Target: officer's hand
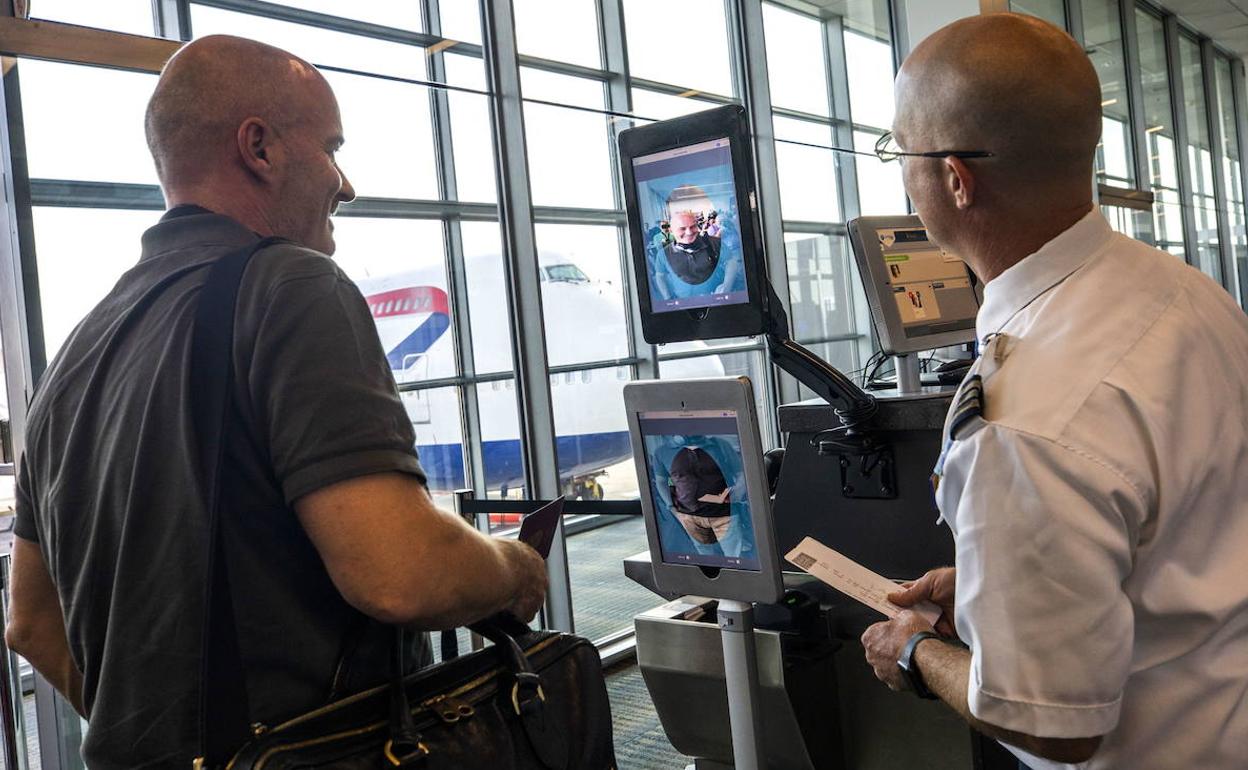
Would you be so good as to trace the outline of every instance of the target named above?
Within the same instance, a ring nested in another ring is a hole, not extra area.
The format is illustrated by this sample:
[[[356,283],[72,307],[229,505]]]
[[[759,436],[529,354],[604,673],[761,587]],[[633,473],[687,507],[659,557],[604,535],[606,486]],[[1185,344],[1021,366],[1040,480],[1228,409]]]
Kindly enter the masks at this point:
[[[503,549],[511,569],[512,579],[511,602],[503,609],[526,623],[531,621],[543,604],[547,589],[547,577],[545,561],[533,548],[519,541],[499,540],[499,544]]]
[[[924,600],[932,602],[941,608],[942,613],[935,626],[935,630],[947,639],[957,636],[954,621],[954,610],[956,583],[956,572],[953,566],[931,570],[917,580],[902,584],[902,590],[891,593],[887,597],[890,602],[902,607],[910,607]]]
[[[861,639],[867,661],[872,667],[877,678],[893,690],[902,690],[909,688],[909,683],[898,665],[898,661],[908,640],[919,631],[932,630],[932,626],[916,612],[907,609],[891,620],[874,624],[866,629]]]

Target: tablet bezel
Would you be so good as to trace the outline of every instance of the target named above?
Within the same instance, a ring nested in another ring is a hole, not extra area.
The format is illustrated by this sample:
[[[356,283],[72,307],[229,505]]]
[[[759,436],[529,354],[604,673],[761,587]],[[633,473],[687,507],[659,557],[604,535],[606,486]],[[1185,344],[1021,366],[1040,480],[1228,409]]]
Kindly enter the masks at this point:
[[[618,141],[630,244],[644,340],[651,344],[757,335],[766,330],[767,277],[757,205],[755,173],[746,111],[739,104],[725,106],[682,117],[627,129],[620,133]],[[747,303],[654,313],[651,297],[651,285],[646,256],[645,233],[641,219],[633,161],[637,158],[717,139],[729,139],[742,247],[742,255],[748,298]]]
[[[779,601],[783,593],[780,558],[776,549],[770,494],[763,462],[763,452],[752,387],[747,377],[689,380],[639,381],[625,384],[624,397],[635,465],[640,488],[639,492],[656,585],[661,591],[730,600],[772,603]],[[639,419],[641,412],[731,410],[736,411],[744,471],[759,566],[757,570],[740,570],[725,568],[710,570],[694,565],[664,563],[659,539],[658,516],[650,487],[650,475]]]
[[[893,228],[910,229],[927,229],[917,215],[871,216],[853,219],[847,225],[853,251],[882,350],[886,355],[901,355],[972,342],[977,338],[974,324],[966,329],[927,335],[911,339],[906,336],[900,315],[896,308],[885,264],[876,234],[881,229]],[[983,300],[982,285],[967,265],[967,270],[977,302],[982,308]]]

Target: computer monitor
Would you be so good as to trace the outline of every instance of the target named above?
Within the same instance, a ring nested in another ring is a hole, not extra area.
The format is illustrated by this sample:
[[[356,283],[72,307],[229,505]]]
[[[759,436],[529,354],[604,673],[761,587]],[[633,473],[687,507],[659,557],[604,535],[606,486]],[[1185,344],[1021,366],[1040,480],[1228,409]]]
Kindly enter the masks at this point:
[[[982,299],[982,288],[966,264],[956,255],[946,252],[930,239],[926,228],[916,215],[885,217],[860,217],[848,223],[850,239],[882,349],[886,354],[899,355],[970,342],[975,339],[975,321]]]
[[[645,520],[656,583],[662,590],[739,601],[776,601],[783,592],[770,509],[770,501],[752,389],[746,377],[701,380],[634,382],[625,386],[624,395]]]
[[[764,331],[767,287],[756,209],[748,124],[743,107],[729,105],[684,117],[624,130],[619,137],[627,215],[644,337],[650,343],[755,335]]]

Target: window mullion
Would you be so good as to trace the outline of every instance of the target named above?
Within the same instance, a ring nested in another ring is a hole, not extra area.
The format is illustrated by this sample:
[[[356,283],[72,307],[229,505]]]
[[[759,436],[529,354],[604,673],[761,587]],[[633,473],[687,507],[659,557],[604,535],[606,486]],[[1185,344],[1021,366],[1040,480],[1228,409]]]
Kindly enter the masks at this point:
[[[1239,152],[1239,168],[1241,180],[1241,196],[1246,200],[1231,204],[1240,206],[1240,216],[1241,226],[1248,227],[1248,186],[1248,132],[1248,106],[1245,102],[1245,73],[1243,61],[1239,59],[1232,59],[1232,86],[1235,123],[1237,135],[1236,139]],[[1242,307],[1248,305],[1248,264],[1240,264],[1238,272],[1240,284],[1235,291]]]
[[[512,3],[480,0],[489,89],[501,229],[509,315],[511,319],[513,359],[516,367],[516,398],[527,495],[549,500],[561,494],[552,401],[542,310],[539,261],[533,219],[533,211],[521,97],[520,70]],[[547,626],[568,631],[574,630],[563,528],[560,524],[547,564],[550,581],[545,620]]]
[[[842,16],[833,16],[822,22],[829,103],[834,120],[831,132],[834,146],[850,149],[854,148],[854,133],[849,88],[849,83]],[[860,208],[855,157],[842,153],[836,153],[835,160],[838,176],[837,180],[843,220],[848,221],[859,216]]]
[[[1222,123],[1217,110],[1220,102],[1216,87],[1216,64],[1213,45],[1209,39],[1202,39],[1200,43],[1200,54],[1206,109],[1205,119],[1208,124],[1208,131],[1215,202],[1215,213],[1219,244],[1219,259],[1222,285],[1233,292],[1231,282],[1234,271],[1232,252],[1233,246],[1230,230],[1228,193],[1222,171],[1222,156],[1223,152]]]
[[[1168,66],[1170,78],[1172,114],[1175,128],[1176,156],[1179,167],[1179,184],[1180,206],[1183,222],[1184,257],[1188,264],[1199,266],[1199,258],[1194,207],[1193,171],[1188,150],[1189,139],[1184,96],[1185,85],[1183,81],[1179,45],[1180,36],[1177,19],[1174,15],[1168,14],[1163,18]]]
[[[736,78],[754,137],[753,149],[756,178],[755,195],[767,266],[775,296],[787,314],[790,308],[787,263],[784,244],[773,118],[765,48],[762,0],[724,0],[730,23],[731,47],[735,60]],[[763,366],[769,381],[766,389],[771,403],[786,403],[798,400],[800,396],[797,381],[787,374],[779,373],[774,366]],[[743,216],[753,216],[749,201],[740,201]]]

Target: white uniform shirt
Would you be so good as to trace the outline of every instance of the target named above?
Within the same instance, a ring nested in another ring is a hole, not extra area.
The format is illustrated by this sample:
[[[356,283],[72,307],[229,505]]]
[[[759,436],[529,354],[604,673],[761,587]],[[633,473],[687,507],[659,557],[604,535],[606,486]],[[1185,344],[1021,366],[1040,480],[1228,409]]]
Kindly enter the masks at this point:
[[[1096,209],[1075,225],[988,284],[976,327],[981,342],[1000,334],[976,364],[984,385],[984,416],[960,431],[946,450],[938,506],[955,534],[957,574],[956,626],[972,653],[968,698],[973,715],[996,726],[1041,737],[1107,736],[1086,768],[1248,769],[1248,320],[1222,288],[1177,258],[1115,233]]]

